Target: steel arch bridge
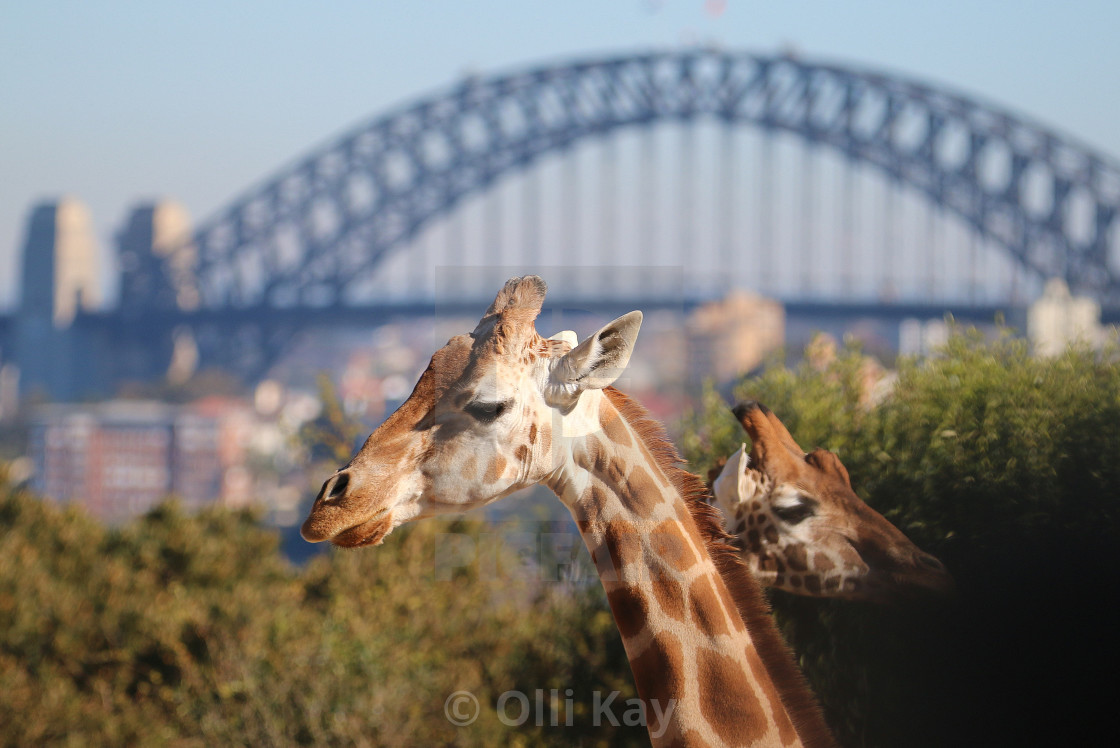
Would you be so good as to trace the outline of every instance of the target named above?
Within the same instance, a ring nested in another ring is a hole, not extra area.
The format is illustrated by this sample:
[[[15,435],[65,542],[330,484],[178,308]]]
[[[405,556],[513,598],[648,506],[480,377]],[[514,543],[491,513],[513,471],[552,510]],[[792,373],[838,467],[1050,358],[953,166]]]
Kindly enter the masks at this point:
[[[593,59],[470,80],[382,115],[301,159],[229,205],[195,233],[192,246],[167,267],[168,284],[134,301],[143,305],[217,310],[352,304],[355,284],[375,274],[387,256],[411,240],[428,222],[455,209],[469,195],[486,190],[502,176],[585,139],[623,128],[705,117],[787,133],[834,150],[912,188],[1008,252],[1015,262],[1040,277],[1063,277],[1073,289],[1113,306],[1120,300],[1117,213],[1120,203],[1120,169],[1115,161],[1050,129],[991,104],[897,75],[794,58],[708,50],[691,50]]]

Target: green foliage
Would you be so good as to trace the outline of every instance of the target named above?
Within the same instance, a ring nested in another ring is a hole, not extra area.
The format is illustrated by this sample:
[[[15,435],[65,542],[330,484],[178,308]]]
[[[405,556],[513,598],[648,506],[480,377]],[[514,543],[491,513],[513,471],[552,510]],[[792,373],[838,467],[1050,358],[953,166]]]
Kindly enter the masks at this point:
[[[497,547],[480,521],[426,522],[394,533],[382,548],[322,555],[303,568],[291,568],[277,551],[276,535],[260,528],[252,514],[212,509],[190,517],[169,503],[119,530],[106,529],[78,511],[58,509],[20,491],[0,498],[0,620],[0,742],[9,745],[495,745],[643,744],[645,732],[624,728],[594,729],[586,713],[570,728],[502,725],[493,707],[506,690],[573,689],[584,708],[595,688],[634,696],[621,643],[598,589],[543,582],[516,573],[520,563]],[[483,706],[477,723],[455,728],[444,716],[444,699],[458,689],[472,692]],[[440,553],[450,546],[488,552],[489,564],[468,553],[463,563],[442,564]]]
[[[497,539],[494,526],[468,519],[448,524],[430,520],[396,531],[381,548],[330,552],[297,569],[277,553],[276,538],[249,513],[212,509],[190,517],[170,503],[120,529],[108,529],[83,514],[10,489],[0,499],[0,742],[9,745],[646,745],[644,729],[592,725],[591,692],[621,691],[619,702],[634,696],[632,677],[600,587],[545,581]],[[1093,732],[1109,712],[1118,651],[1120,440],[1120,386],[1116,348],[1100,354],[1078,349],[1052,360],[1033,360],[1023,344],[1006,336],[992,343],[961,333],[936,358],[902,361],[894,393],[875,407],[866,402],[864,359],[851,349],[826,366],[773,367],[738,387],[736,397],[758,399],[773,408],[804,447],[824,446],[839,452],[860,495],[950,568],[959,586],[956,599],[886,607],[773,595],[776,615],[845,746],[1108,744]],[[718,394],[709,389],[683,440],[686,454],[700,473],[746,439]],[[574,727],[505,726],[493,709],[500,693],[573,689]],[[303,437],[328,446],[319,456],[337,466],[347,460],[360,427],[349,425],[336,397],[326,391],[324,416]],[[475,724],[457,729],[444,716],[444,699],[459,689],[473,692],[483,708]]]
[[[1120,371],[1116,346],[1099,353],[1075,347],[1056,359],[1033,359],[1025,342],[1005,335],[990,343],[974,332],[957,332],[940,354],[925,360],[902,360],[892,393],[879,406],[868,406],[860,351],[848,348],[827,366],[773,367],[735,388],[737,400],[756,399],[772,408],[806,450],[819,445],[838,452],[858,493],[924,549],[942,558],[956,579],[958,591],[953,601],[909,603],[886,609],[866,604],[812,600],[774,592],[772,598],[779,621],[845,746],[1008,745],[1069,743],[1077,733],[1090,741],[1109,706],[1087,674],[1113,680],[1118,657],[1116,600],[1120,591]],[[709,389],[686,429],[685,455],[701,471],[748,439],[718,394]]]
[[[298,436],[300,443],[309,446],[312,460],[329,462],[339,467],[348,463],[354,452],[354,446],[357,439],[366,433],[365,427],[358,421],[346,414],[343,404],[332,381],[327,374],[321,372],[318,376],[319,399],[322,404],[322,410],[317,417],[302,427]]]

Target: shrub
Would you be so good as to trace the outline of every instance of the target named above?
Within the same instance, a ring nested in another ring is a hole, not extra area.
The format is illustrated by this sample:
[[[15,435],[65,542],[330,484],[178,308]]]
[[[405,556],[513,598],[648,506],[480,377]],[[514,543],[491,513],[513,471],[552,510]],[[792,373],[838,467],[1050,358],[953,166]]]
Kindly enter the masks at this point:
[[[494,527],[470,518],[451,523],[430,520],[396,531],[380,549],[329,553],[300,568],[289,565],[253,514],[213,508],[191,517],[169,503],[120,529],[107,529],[75,509],[61,509],[20,491],[6,490],[0,499],[0,733],[8,745],[452,745],[646,745],[644,729],[592,725],[588,714],[593,690],[635,696],[629,668],[601,588],[516,574],[523,562],[494,543]],[[1120,443],[1120,384],[1116,351],[1072,350],[1056,360],[1033,360],[1022,342],[960,334],[935,358],[902,361],[894,394],[874,408],[864,404],[860,355],[849,349],[828,366],[773,367],[737,387],[736,397],[765,401],[805,447],[824,446],[839,452],[860,495],[951,569],[959,588],[954,600],[891,608],[773,594],[776,615],[845,746],[1104,744],[1118,649]],[[722,401],[711,389],[685,431],[684,450],[700,473],[746,438]],[[574,690],[575,727],[505,726],[492,708],[503,691]],[[457,729],[444,716],[444,700],[455,690],[470,690],[483,706],[477,723]],[[487,563],[442,564],[439,554],[455,544],[487,551]],[[348,438],[332,416],[322,425]]]
[[[1055,360],[1031,358],[1025,342],[1004,335],[990,343],[974,332],[957,332],[942,352],[926,360],[902,360],[893,394],[875,408],[863,405],[860,352],[849,348],[827,367],[775,366],[735,387],[735,398],[764,401],[784,421],[803,448],[822,446],[836,451],[849,470],[855,490],[924,549],[944,560],[959,586],[954,600],[885,609],[867,604],[814,600],[773,592],[772,601],[779,621],[843,743],[849,746],[1062,744],[1098,740],[1105,727],[1117,659],[1120,622],[1115,603],[1120,596],[1120,372],[1116,347],[1100,352],[1074,348]],[[716,392],[707,390],[701,410],[690,418],[685,453],[701,471],[748,440]]]
[[[519,577],[511,572],[518,562],[498,549],[494,565],[469,563],[446,570],[436,563],[436,551],[451,539],[481,548],[488,541],[482,521],[427,522],[396,532],[381,549],[321,555],[304,568],[291,568],[277,551],[276,534],[261,528],[252,514],[213,508],[191,517],[169,503],[119,530],[108,530],[78,511],[59,509],[21,492],[10,492],[0,500],[0,719],[4,743],[76,745],[419,745],[568,744],[584,740],[613,745],[643,744],[644,732],[622,727],[593,730],[589,719],[576,719],[574,728],[506,727],[492,708],[504,690],[572,689],[588,703],[591,690],[622,690],[624,699],[634,695],[619,637],[598,590]],[[444,700],[456,690],[470,690],[483,705],[478,722],[457,729],[444,717]]]

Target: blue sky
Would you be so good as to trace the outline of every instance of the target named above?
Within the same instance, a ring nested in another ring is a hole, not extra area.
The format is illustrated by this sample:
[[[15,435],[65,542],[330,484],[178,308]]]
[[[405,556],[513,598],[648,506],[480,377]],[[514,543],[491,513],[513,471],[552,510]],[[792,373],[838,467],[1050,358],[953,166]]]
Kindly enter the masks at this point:
[[[129,207],[140,199],[169,195],[184,203],[196,221],[204,219],[238,193],[316,145],[393,105],[449,84],[467,72],[482,73],[596,53],[710,43],[765,52],[792,46],[806,57],[844,60],[903,72],[982,96],[1037,118],[1115,157],[1120,157],[1120,43],[1120,2],[1103,0],[1050,3],[943,0],[937,3],[857,0],[615,0],[423,2],[393,3],[365,0],[214,2],[0,0],[0,303],[12,300],[25,215],[36,200],[72,193],[90,205],[101,244],[107,250]]]

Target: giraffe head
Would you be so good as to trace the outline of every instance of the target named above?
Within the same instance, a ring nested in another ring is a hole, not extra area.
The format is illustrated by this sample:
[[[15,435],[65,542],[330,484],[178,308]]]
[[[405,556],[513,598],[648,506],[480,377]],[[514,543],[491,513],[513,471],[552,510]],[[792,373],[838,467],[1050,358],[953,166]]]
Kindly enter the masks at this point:
[[[730,534],[742,540],[748,565],[763,584],[801,595],[883,601],[921,589],[947,593],[954,584],[941,562],[920,550],[901,532],[854,493],[846,469],[834,453],[818,448],[806,454],[771,410],[754,401],[737,405],[733,411],[752,440],[749,455],[745,447],[731,456],[712,488]]]
[[[576,346],[574,332],[547,339],[537,334],[533,323],[543,304],[546,288],[540,277],[528,276],[507,282],[472,333],[454,337],[434,355],[408,399],[374,431],[354,458],[325,482],[300,532],[310,542],[327,540],[344,547],[378,544],[396,527],[408,521],[481,506],[545,479],[557,466],[554,444],[587,429],[598,429],[598,420],[583,392],[608,387],[627,365],[643,315],[634,311],[612,322]]]

